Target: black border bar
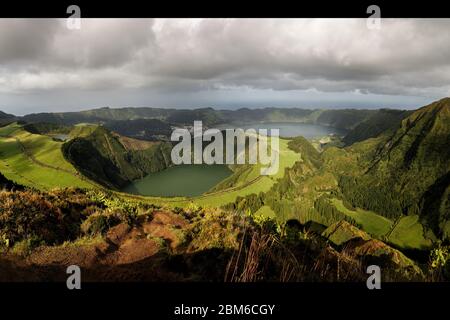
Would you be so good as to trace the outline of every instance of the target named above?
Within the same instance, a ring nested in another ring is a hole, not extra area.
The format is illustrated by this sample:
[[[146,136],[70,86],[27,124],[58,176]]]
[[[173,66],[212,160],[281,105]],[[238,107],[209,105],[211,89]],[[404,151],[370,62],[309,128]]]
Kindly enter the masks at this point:
[[[67,9],[72,4],[80,5],[82,18],[143,18],[150,17],[173,18],[260,18],[264,17],[279,18],[366,18],[371,14],[367,14],[367,8],[371,5],[378,5],[381,10],[381,18],[443,18],[450,17],[450,11],[446,7],[446,1],[429,0],[425,2],[372,0],[352,1],[329,1],[311,0],[307,1],[301,0],[294,1],[278,0],[260,1],[236,0],[220,1],[177,1],[163,0],[155,1],[141,0],[113,1],[97,0],[93,1],[79,0],[62,0],[51,2],[42,0],[25,3],[19,0],[5,0],[0,3],[0,18],[68,18]]]

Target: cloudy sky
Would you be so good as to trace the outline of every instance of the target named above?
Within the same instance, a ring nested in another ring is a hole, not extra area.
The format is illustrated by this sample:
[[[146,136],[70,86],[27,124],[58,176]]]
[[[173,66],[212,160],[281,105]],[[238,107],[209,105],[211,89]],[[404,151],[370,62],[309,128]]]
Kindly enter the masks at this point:
[[[64,19],[0,19],[0,110],[18,115],[44,111],[73,111],[98,107],[144,106],[153,107],[205,107],[226,108],[280,106],[311,108],[375,107],[416,108],[450,94],[450,20],[382,19],[380,31],[367,29],[365,19],[104,19],[83,19],[81,30],[69,30]]]

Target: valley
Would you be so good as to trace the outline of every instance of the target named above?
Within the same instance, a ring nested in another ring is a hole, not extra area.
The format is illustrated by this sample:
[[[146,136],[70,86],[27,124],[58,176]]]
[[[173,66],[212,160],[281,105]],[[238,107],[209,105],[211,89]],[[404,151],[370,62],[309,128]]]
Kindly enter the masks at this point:
[[[0,128],[0,171],[9,184],[25,187],[27,192],[45,195],[66,190],[77,199],[82,198],[95,203],[93,211],[87,205],[85,216],[77,218],[77,230],[90,219],[101,231],[78,231],[70,239],[100,237],[100,243],[106,232],[118,224],[129,221],[131,227],[144,230],[140,219],[155,210],[176,216],[179,211],[192,227],[203,219],[215,214],[250,220],[250,225],[265,226],[273,222],[279,239],[294,238],[297,246],[302,237],[313,243],[319,238],[326,242],[325,248],[343,250],[346,243],[355,255],[363,249],[364,255],[378,254],[396,257],[395,268],[412,268],[417,277],[426,263],[422,257],[415,262],[407,256],[412,252],[428,252],[439,244],[448,242],[450,235],[450,153],[450,99],[446,98],[412,112],[377,110],[329,110],[311,111],[299,109],[217,111],[213,109],[181,110],[157,109],[103,109],[66,114],[39,114],[12,118]],[[187,126],[197,116],[212,128],[215,124],[220,129],[233,125],[245,128],[280,128],[279,169],[275,175],[261,175],[261,164],[201,165],[173,165],[170,156],[173,145],[167,138],[170,128]],[[27,235],[11,237],[0,220],[0,233],[8,246],[32,240]],[[197,234],[186,237],[187,247],[177,247],[184,255],[193,243],[201,247],[206,235],[196,229]],[[152,244],[168,241],[166,236],[143,231]],[[242,230],[236,229],[236,234],[223,236],[232,241],[234,249]],[[189,233],[183,223],[176,232],[178,241]],[[36,230],[34,236],[49,245]],[[58,239],[55,244],[61,245],[66,239]]]

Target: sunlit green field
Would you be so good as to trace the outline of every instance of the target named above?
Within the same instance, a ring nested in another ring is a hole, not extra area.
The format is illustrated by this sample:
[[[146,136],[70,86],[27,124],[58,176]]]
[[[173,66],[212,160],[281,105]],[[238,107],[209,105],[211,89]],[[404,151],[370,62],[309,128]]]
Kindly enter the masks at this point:
[[[73,166],[65,160],[61,151],[61,142],[57,142],[46,136],[40,135],[32,134],[24,130],[17,124],[14,124],[0,129],[0,171],[10,180],[23,185],[33,187],[44,190],[61,187],[77,187],[88,188],[94,185],[86,180],[88,179],[82,179]],[[24,153],[24,147],[28,154]]]
[[[265,205],[266,206],[263,206],[254,213],[256,217],[257,216],[261,216],[269,218],[276,218],[276,214],[269,206]]]
[[[339,211],[353,218],[356,222],[362,226],[363,230],[376,237],[380,238],[384,236],[387,241],[401,248],[410,249],[422,249],[430,247],[433,242],[429,239],[425,238],[423,226],[419,221],[419,216],[415,215],[402,217],[394,224],[394,222],[384,217],[373,212],[364,210],[357,208],[355,211],[347,209],[343,204],[341,200],[333,199],[332,202]]]
[[[70,137],[72,138],[77,137],[85,137],[93,133],[98,126],[98,125],[91,124],[85,123],[79,123],[74,126],[70,133]]]
[[[423,249],[428,248],[432,245],[432,240],[424,238],[424,230],[422,225],[419,221],[419,216],[417,215],[401,217],[394,229],[391,233],[388,239],[393,244],[403,248],[419,249]]]
[[[342,200],[334,199],[333,198],[332,202],[337,209],[341,212],[347,215],[355,220],[359,224],[362,226],[363,230],[374,236],[379,237],[379,238],[387,234],[390,230],[393,224],[392,221],[382,216],[370,211],[368,211],[358,208],[354,211],[348,209],[343,205]]]
[[[16,123],[15,123],[2,127],[0,127],[0,136],[6,136],[10,135],[16,131],[19,130],[21,130],[22,127]]]

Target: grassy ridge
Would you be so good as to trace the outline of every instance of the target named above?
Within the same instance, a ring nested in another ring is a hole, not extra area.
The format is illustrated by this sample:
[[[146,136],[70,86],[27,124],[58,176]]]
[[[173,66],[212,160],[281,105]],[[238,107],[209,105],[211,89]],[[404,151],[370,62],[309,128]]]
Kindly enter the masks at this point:
[[[93,184],[81,177],[73,166],[65,160],[61,151],[62,142],[53,141],[50,137],[32,134],[24,130],[18,124],[14,124],[0,129],[0,171],[9,179],[19,184],[45,190],[60,187],[77,187],[88,188],[93,187]]]

